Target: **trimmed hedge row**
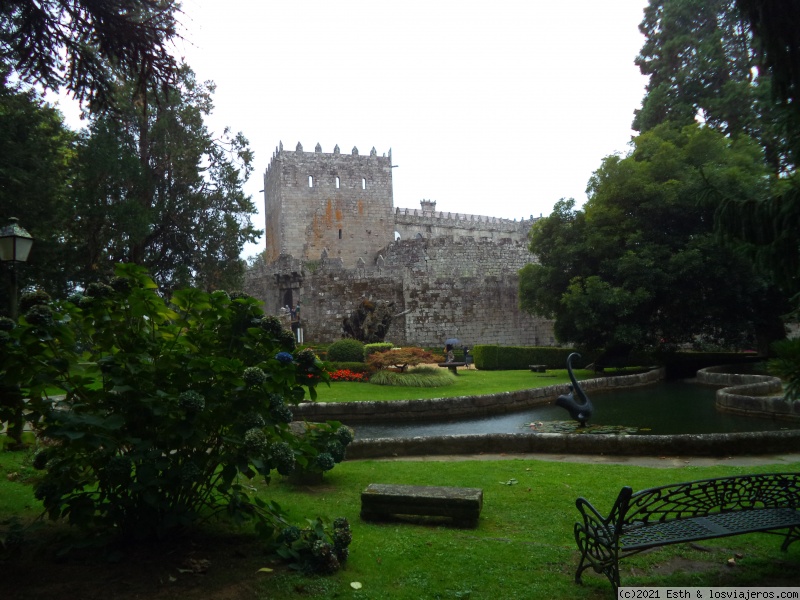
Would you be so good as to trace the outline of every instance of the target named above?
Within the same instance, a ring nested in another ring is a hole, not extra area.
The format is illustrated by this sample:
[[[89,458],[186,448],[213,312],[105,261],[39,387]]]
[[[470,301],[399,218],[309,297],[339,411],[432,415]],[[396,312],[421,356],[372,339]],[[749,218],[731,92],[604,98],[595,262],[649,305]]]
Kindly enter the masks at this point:
[[[581,351],[582,358],[573,363],[573,368],[583,368],[597,361],[597,368],[604,367],[646,366],[660,364],[667,368],[667,378],[684,377],[693,377],[700,368],[723,364],[737,364],[755,362],[764,359],[751,353],[699,352],[679,352],[658,357],[647,353],[632,353],[628,357],[602,358],[597,351]],[[515,370],[528,369],[530,365],[544,365],[548,369],[565,369],[568,355],[577,351],[573,348],[536,347],[509,347],[490,345],[476,345],[471,351],[477,368],[483,370]]]
[[[364,357],[365,361],[373,354],[377,352],[384,352],[393,349],[394,345],[390,342],[379,342],[377,343],[370,343],[364,345]]]
[[[530,365],[544,365],[549,369],[566,369],[566,361],[569,354],[576,351],[571,348],[537,347],[515,347],[487,345],[477,345],[471,351],[477,368],[483,370],[515,370],[528,369]],[[582,368],[591,363],[595,357],[594,353],[590,356],[583,354],[581,359],[572,364],[574,368]]]

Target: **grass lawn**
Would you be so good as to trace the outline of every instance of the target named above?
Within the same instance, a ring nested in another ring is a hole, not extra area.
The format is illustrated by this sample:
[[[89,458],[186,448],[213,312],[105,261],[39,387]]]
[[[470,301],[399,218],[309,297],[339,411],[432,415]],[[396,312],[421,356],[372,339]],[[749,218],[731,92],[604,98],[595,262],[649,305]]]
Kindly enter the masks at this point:
[[[381,386],[367,383],[347,382],[335,382],[328,386],[323,384],[317,387],[318,396],[317,401],[324,402],[380,401],[407,400],[494,394],[503,392],[542,387],[559,384],[568,383],[569,379],[565,369],[547,371],[547,373],[534,373],[527,370],[495,371],[482,371],[475,369],[458,369],[458,376],[454,384],[442,387],[426,388]],[[593,378],[597,374],[588,370],[573,370],[577,380]]]
[[[246,528],[212,525],[192,537],[173,543],[121,549],[123,553],[83,554],[57,558],[51,540],[60,527],[47,525],[34,532],[21,559],[0,565],[3,576],[3,598],[162,599],[206,600],[315,598],[396,599],[449,599],[612,598],[608,579],[588,571],[582,587],[572,582],[578,555],[571,528],[578,515],[573,501],[583,495],[605,514],[623,484],[639,489],[679,481],[750,472],[798,471],[800,463],[759,468],[730,466],[661,468],[606,464],[561,463],[511,457],[507,460],[419,461],[345,461],[328,474],[321,485],[296,487],[279,478],[270,485],[256,483],[256,492],[281,504],[296,521],[319,515],[348,517],[353,533],[350,558],[343,570],[329,577],[309,577],[288,570],[264,554]],[[622,562],[622,585],[657,586],[800,586],[800,542],[782,554],[778,536],[749,535],[671,547],[642,554]],[[369,483],[397,483],[478,487],[484,490],[484,507],[477,529],[462,529],[443,525],[402,522],[366,523],[359,519],[360,493]],[[33,520],[38,510],[29,485],[36,473],[29,467],[30,453],[0,453],[0,532],[11,513]],[[361,590],[353,590],[350,582],[360,582]],[[735,567],[726,563],[737,556]],[[258,572],[268,566],[273,572]]]

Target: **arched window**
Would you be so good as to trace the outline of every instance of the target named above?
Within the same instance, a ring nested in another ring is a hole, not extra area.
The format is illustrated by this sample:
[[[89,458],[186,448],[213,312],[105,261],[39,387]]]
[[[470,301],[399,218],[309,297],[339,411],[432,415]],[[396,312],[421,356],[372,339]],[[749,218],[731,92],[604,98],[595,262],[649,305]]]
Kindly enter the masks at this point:
[[[335,188],[338,189],[340,188],[340,179],[337,175],[335,178]]]
[[[362,189],[366,189],[366,178],[362,178],[361,182],[362,184]]]
[[[342,239],[342,229],[339,229],[338,232],[338,238],[341,239]]]
[[[313,187],[313,176],[309,175],[308,178],[308,187],[311,188]]]

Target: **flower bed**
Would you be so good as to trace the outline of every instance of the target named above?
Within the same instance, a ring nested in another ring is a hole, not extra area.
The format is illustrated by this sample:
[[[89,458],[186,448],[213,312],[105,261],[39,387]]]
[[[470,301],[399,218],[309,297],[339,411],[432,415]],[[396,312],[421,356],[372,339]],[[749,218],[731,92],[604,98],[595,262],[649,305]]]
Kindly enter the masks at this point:
[[[330,380],[333,381],[360,382],[368,382],[368,378],[367,374],[354,372],[348,369],[340,369],[330,373]]]

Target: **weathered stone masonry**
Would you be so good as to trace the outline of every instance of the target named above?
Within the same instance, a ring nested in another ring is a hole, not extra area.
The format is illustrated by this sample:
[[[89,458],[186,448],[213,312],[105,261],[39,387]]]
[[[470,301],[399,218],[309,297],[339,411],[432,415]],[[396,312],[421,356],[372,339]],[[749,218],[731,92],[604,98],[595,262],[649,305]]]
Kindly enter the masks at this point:
[[[374,148],[368,157],[359,156],[356,147],[349,155],[322,153],[318,144],[314,153],[303,151],[299,143],[295,153],[278,148],[264,176],[267,240],[264,264],[248,273],[248,292],[264,301],[267,312],[276,313],[281,307],[301,301],[306,340],[328,342],[341,338],[341,322],[363,298],[394,303],[397,315],[386,338],[397,344],[440,345],[447,337],[458,337],[466,344],[555,345],[550,321],[532,317],[518,309],[518,270],[535,259],[527,250],[527,235],[533,220],[520,221],[436,211],[434,202],[423,200],[420,209],[393,209],[390,155],[378,157]]]

